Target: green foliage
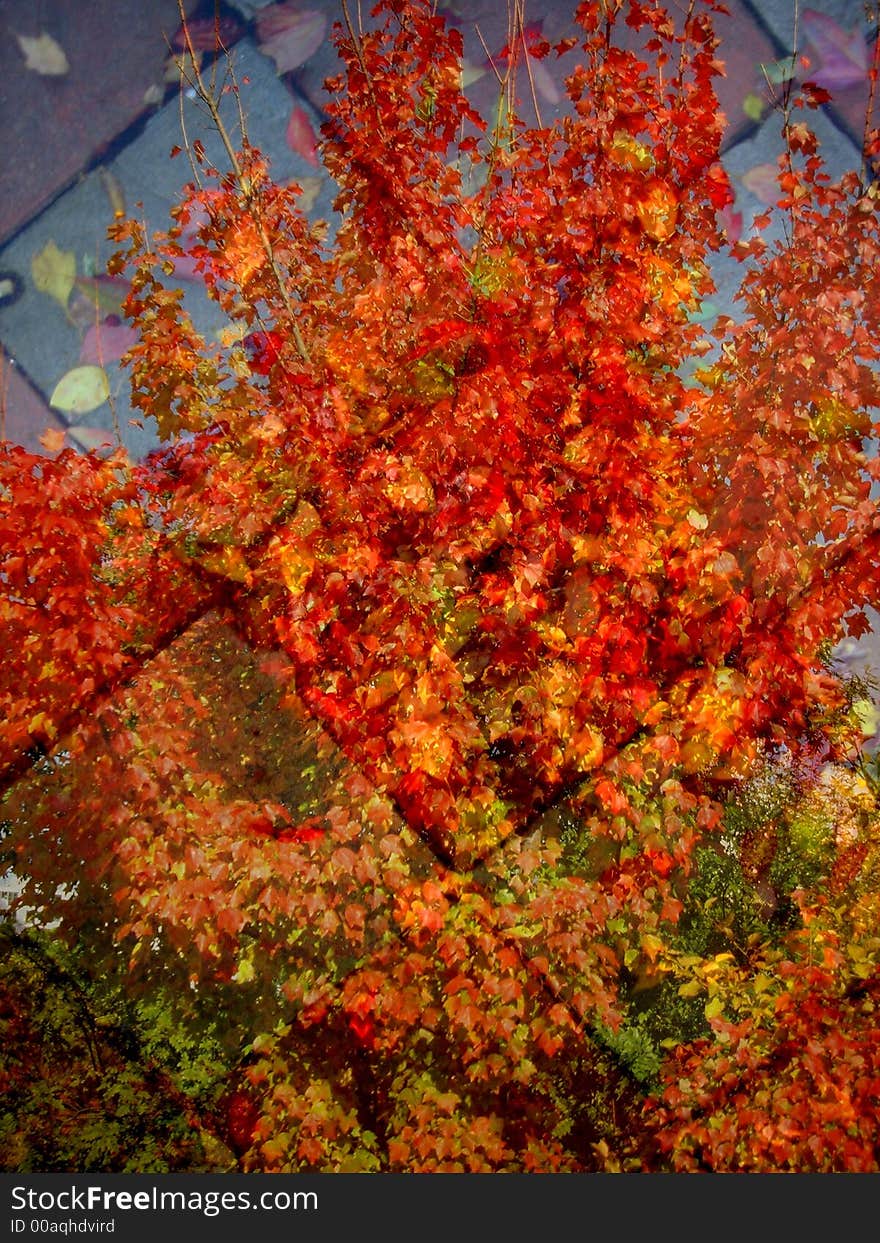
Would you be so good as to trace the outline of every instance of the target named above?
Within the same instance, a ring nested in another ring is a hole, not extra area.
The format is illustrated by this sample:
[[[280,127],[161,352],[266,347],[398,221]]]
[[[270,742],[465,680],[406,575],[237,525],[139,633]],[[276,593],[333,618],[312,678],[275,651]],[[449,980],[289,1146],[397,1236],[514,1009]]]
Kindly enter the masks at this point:
[[[619,1060],[637,1083],[646,1087],[657,1084],[663,1056],[650,1032],[644,1015],[638,1015],[632,1023],[622,1025],[616,1032],[601,1025],[596,1028],[596,1036]]]
[[[50,934],[13,929],[7,922],[0,930],[0,1072],[3,1102],[0,1108],[0,1147],[5,1171],[110,1171],[120,1173],[163,1173],[184,1170],[220,1170],[229,1168],[231,1154],[211,1130],[211,1105],[229,1071],[211,1034],[187,1032],[176,1017],[174,999],[157,997],[130,1002],[112,981],[89,979],[82,956],[70,952]]]

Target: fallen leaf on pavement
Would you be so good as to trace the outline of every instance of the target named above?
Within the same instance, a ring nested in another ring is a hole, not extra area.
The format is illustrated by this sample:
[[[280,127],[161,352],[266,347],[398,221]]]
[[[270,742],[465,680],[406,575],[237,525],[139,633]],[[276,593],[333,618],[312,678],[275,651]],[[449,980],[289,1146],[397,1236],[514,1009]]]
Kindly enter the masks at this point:
[[[750,119],[756,122],[760,121],[767,106],[767,101],[755,92],[748,92],[743,100],[742,109],[744,114]]]
[[[52,297],[64,307],[74,286],[76,275],[76,259],[73,251],[62,251],[51,238],[40,251],[33,256],[31,263],[31,274],[36,288]]]
[[[303,212],[308,213],[313,207],[324,184],[324,179],[317,176],[305,176],[296,180],[301,192],[297,203]]]
[[[194,67],[200,70],[203,59],[203,53],[195,48],[195,58],[191,57],[187,51],[174,54],[165,61],[163,68],[163,80],[167,83],[177,83],[190,80],[194,75]]]
[[[181,25],[172,40],[173,47],[184,51],[190,44],[196,51],[213,52],[229,48],[240,39],[245,29],[238,19],[230,15],[214,15],[186,20],[186,26]]]
[[[287,144],[291,150],[298,154],[313,167],[318,167],[317,144],[317,137],[309,119],[304,109],[298,105],[293,108],[288,123],[285,136]]]
[[[858,29],[848,31],[844,29],[829,16],[811,9],[804,9],[802,17],[802,25],[806,38],[819,55],[821,63],[817,70],[806,75],[810,81],[832,92],[859,85],[866,80],[868,73],[868,50],[864,34]]]
[[[557,105],[562,99],[561,93],[548,68],[542,61],[534,59],[530,56],[528,66],[536,91],[541,97],[552,105]]]
[[[95,365],[84,365],[71,369],[61,378],[53,390],[49,403],[54,408],[66,413],[77,415],[88,413],[104,403],[109,395],[109,385],[107,377],[102,367]]]
[[[65,430],[56,428],[48,428],[39,436],[39,443],[51,453],[58,453],[64,448],[65,434]]]
[[[461,62],[461,69],[460,88],[464,90],[474,83],[482,78],[486,74],[487,70],[486,66],[478,65],[464,57]]]
[[[306,62],[323,43],[327,28],[327,16],[317,10],[301,9],[297,3],[282,2],[261,9],[255,18],[259,50],[274,60],[278,75],[294,70]]]
[[[125,299],[130,290],[130,283],[122,277],[105,274],[99,274],[95,276],[76,276],[74,283],[76,291],[89,301],[91,308],[91,322],[95,319],[94,308],[100,308],[103,314],[120,314]]]
[[[64,50],[49,34],[44,32],[35,38],[16,34],[16,38],[25,57],[25,67],[45,76],[60,76],[69,72],[69,65]]]
[[[743,185],[765,205],[774,205],[780,197],[781,192],[778,180],[779,171],[776,164],[764,163],[749,169],[741,178]]]
[[[741,211],[735,211],[730,204],[719,211],[718,218],[728,244],[734,245],[741,239],[743,228],[743,216]]]
[[[80,362],[101,365],[117,361],[136,343],[138,336],[137,332],[131,325],[121,322],[117,316],[109,315],[101,322],[92,324],[85,334],[80,351]]]

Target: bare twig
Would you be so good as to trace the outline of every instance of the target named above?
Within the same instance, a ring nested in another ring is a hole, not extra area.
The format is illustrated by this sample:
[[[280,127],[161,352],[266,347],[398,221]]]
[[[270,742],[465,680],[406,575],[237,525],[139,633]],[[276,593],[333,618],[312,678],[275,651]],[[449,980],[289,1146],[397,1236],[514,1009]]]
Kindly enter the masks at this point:
[[[860,187],[863,194],[865,190],[868,173],[868,147],[872,126],[873,116],[876,98],[878,75],[880,75],[880,0],[876,1],[871,17],[878,29],[875,35],[871,65],[869,71],[869,93],[866,105],[864,126],[863,130],[860,175]],[[875,172],[876,165],[872,162],[872,176]]]
[[[178,0],[186,48],[191,60],[194,88],[207,108],[216,131],[224,147],[237,187],[243,199],[250,209],[271,272],[283,304],[290,317],[290,326],[297,352],[304,361],[309,362],[310,356],[297,321],[297,315],[278,265],[255,198],[254,188],[246,176],[225,124],[221,116],[217,99],[205,84],[196,57],[186,19],[183,0]]]

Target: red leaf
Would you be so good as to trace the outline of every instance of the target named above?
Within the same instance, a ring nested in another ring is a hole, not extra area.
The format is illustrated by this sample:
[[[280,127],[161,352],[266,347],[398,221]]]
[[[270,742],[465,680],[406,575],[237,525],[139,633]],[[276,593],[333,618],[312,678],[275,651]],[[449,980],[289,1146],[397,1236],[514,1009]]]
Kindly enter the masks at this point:
[[[277,71],[279,75],[296,69],[307,61],[321,45],[325,37],[327,26],[327,16],[318,10],[301,9],[297,2],[270,5],[259,12],[256,19],[256,30],[260,50],[275,61]]]
[[[280,348],[283,342],[283,337],[279,333],[272,331],[257,331],[246,336],[243,341],[244,348],[248,354],[252,369],[261,375],[267,375],[280,358]]]
[[[803,13],[802,22],[805,35],[820,56],[821,64],[818,70],[810,75],[810,80],[829,91],[842,90],[861,84],[866,78],[868,71],[868,52],[864,35],[857,29],[851,32],[845,30],[828,15],[807,8]]]
[[[250,1148],[254,1140],[257,1124],[260,1114],[254,1102],[242,1090],[236,1090],[226,1100],[226,1128],[228,1141],[235,1152],[240,1156]]]
[[[188,19],[185,26],[180,26],[172,41],[173,47],[180,50],[186,50],[189,43],[195,51],[213,52],[230,47],[241,38],[245,27],[232,15],[217,16]]]
[[[739,241],[742,235],[743,221],[742,212],[734,211],[731,205],[726,205],[719,213],[719,220],[729,244],[734,245]]]
[[[100,322],[92,325],[85,334],[80,351],[80,363],[102,365],[117,361],[138,341],[138,333],[131,325],[121,322],[117,316],[110,315]]]
[[[317,143],[317,138],[314,130],[304,109],[298,105],[293,108],[288,123],[285,136],[287,144],[291,150],[298,154],[313,167],[318,168]]]

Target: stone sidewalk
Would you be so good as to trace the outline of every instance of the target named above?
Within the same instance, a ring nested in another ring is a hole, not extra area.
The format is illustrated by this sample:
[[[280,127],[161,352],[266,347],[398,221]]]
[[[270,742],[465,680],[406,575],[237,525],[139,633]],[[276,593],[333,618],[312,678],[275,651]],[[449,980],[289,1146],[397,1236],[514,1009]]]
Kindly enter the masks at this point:
[[[85,449],[101,443],[118,423],[127,450],[137,458],[157,444],[153,430],[131,427],[125,380],[112,357],[125,342],[125,332],[95,334],[89,288],[112,250],[105,233],[116,209],[141,213],[152,228],[161,229],[190,172],[185,161],[169,159],[185,121],[190,137],[211,138],[198,104],[167,71],[169,50],[180,24],[176,0],[97,0],[77,5],[51,0],[37,9],[27,0],[5,0],[0,9],[0,109],[7,149],[0,170],[0,339],[7,438],[39,451],[39,434],[48,426],[68,428],[71,441]],[[287,130],[293,108],[300,108],[315,131],[321,123],[325,78],[339,67],[330,33],[342,13],[340,0],[302,0],[305,61],[280,77],[273,60],[259,49],[257,23],[261,0],[236,0],[235,7],[220,7],[224,34],[232,47],[252,139],[270,157],[276,178],[304,180],[313,217],[331,218],[332,186],[309,156],[290,149]],[[779,117],[760,103],[767,90],[764,68],[788,55],[795,23],[795,0],[731,0],[729,16],[716,19],[727,75],[718,82],[720,105],[728,121],[723,154],[738,195],[733,212],[742,214],[744,231],[763,204],[762,170],[779,154]],[[866,95],[865,73],[858,73],[867,35],[860,0],[818,0],[801,14],[800,43],[819,72],[833,75],[833,98],[815,120],[832,173],[858,165]],[[463,32],[467,58],[478,71],[486,64],[483,45],[497,51],[506,39],[506,6],[502,0],[450,0],[440,11]],[[82,415],[53,411],[48,401],[60,376],[97,355],[107,364],[111,400]],[[34,286],[31,262],[51,243],[75,260],[78,285],[66,309]],[[572,3],[554,0],[533,17],[551,42],[572,30]],[[560,111],[559,89],[543,63],[535,80],[544,121]],[[208,42],[212,0],[187,0],[187,13]],[[490,104],[493,76],[484,72],[467,91],[477,106]],[[726,304],[734,288],[734,274],[720,265],[718,306]],[[54,67],[44,37],[50,36],[66,61],[66,72],[48,73]],[[112,289],[102,298],[101,315],[113,317]],[[207,313],[195,290],[187,290],[198,317]]]

